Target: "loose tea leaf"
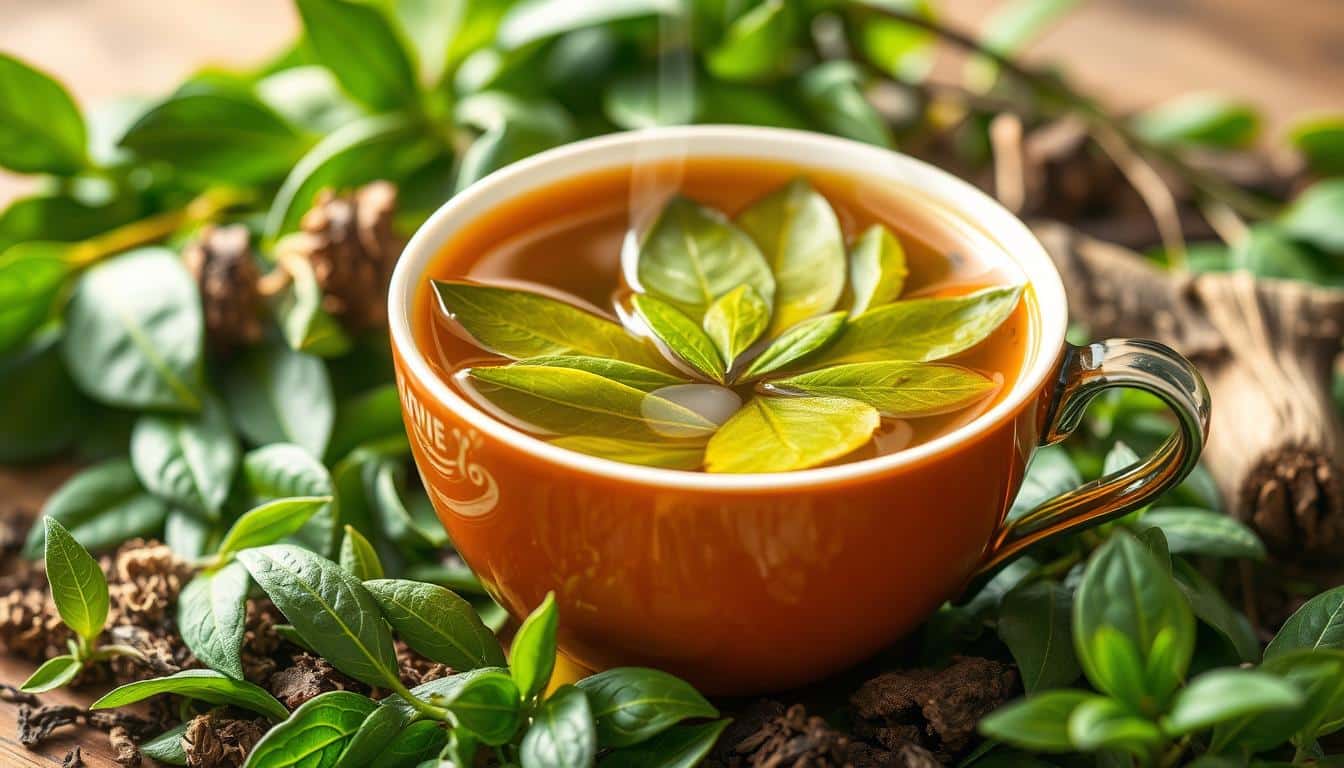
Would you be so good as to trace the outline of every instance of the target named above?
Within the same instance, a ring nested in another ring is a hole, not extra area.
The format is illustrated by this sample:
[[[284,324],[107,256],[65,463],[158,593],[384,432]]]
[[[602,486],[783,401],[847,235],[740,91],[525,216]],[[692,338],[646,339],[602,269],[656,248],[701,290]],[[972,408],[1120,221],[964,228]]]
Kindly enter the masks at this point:
[[[597,740],[593,717],[584,690],[566,684],[556,690],[539,708],[520,745],[520,755],[523,768],[557,768],[561,766],[586,766],[594,764],[597,752]]]
[[[748,381],[787,367],[821,349],[838,337],[846,326],[845,312],[834,312],[798,324],[777,338],[758,356],[741,376],[741,380]]]
[[[709,307],[704,318],[704,329],[717,348],[726,367],[731,368],[738,356],[749,348],[765,332],[770,320],[770,308],[749,285],[742,285],[719,298]]]
[[[1023,289],[1019,286],[987,289],[971,294],[949,298],[904,300],[876,308],[850,321],[841,335],[814,364],[831,365],[840,363],[897,360],[924,362],[945,358],[969,349],[982,341],[1003,323],[1017,306]]]
[[[448,665],[459,672],[489,666],[504,666],[507,661],[493,633],[484,625],[470,603],[445,588],[436,585],[398,579],[364,580],[364,586],[372,593],[382,612],[399,636],[426,658]]]
[[[74,679],[83,667],[83,662],[71,655],[59,655],[46,660],[18,689],[27,693],[44,693],[64,686]]]
[[[275,543],[297,532],[318,511],[332,501],[330,496],[315,497],[300,497],[280,499],[263,504],[248,511],[237,520],[225,535],[219,547],[218,556],[222,560],[244,549]]]
[[[577,355],[610,358],[652,367],[666,367],[659,356],[645,343],[631,335],[619,324],[562,301],[531,292],[462,282],[434,281],[434,287],[442,309],[465,329],[482,348],[506,357],[518,359],[560,355],[565,356]]]
[[[555,665],[558,613],[553,592],[548,594],[542,602],[523,622],[514,638],[510,652],[510,671],[523,699],[528,700],[545,689],[551,677]]]
[[[601,762],[602,768],[693,768],[701,764],[731,720],[727,718],[700,724],[685,726],[675,726],[641,743],[611,752]]]
[[[563,368],[569,368],[589,372],[645,392],[653,392],[664,387],[690,383],[690,380],[632,363],[619,360],[588,356],[564,355],[532,357],[518,362],[517,365],[534,365]],[[400,415],[398,411],[398,422],[400,426]]]
[[[710,434],[717,426],[695,412],[676,403],[584,371],[532,366],[503,366],[471,369],[468,377],[479,393],[507,413],[536,428],[558,433],[591,433],[620,438],[651,439],[661,436],[690,437]]]
[[[738,216],[738,223],[759,246],[774,275],[777,292],[773,299],[774,309],[769,334],[777,335],[799,323],[830,311],[837,303],[845,286],[846,266],[843,235],[837,218],[828,201],[800,178],[753,204]]]
[[[576,686],[586,692],[597,730],[599,746],[618,748],[640,743],[659,734],[683,719],[717,717],[718,711],[686,682],[658,670],[626,667],[610,669],[579,681]]]
[[[129,461],[122,459],[114,459],[83,470],[75,475],[50,496],[42,509],[42,516],[58,520],[84,548],[95,551],[109,549],[127,538],[155,531],[163,523],[167,507],[162,501],[147,493],[141,486]],[[30,530],[23,551],[25,557],[36,558],[42,554],[45,540],[45,526],[38,521]]]
[[[17,243],[0,253],[0,355],[16,349],[50,318],[53,307],[62,288],[71,273],[71,246],[63,243],[34,241]]]
[[[649,442],[592,436],[567,436],[551,440],[552,444],[582,453],[612,460],[633,464],[673,469],[696,470],[704,463],[704,444],[681,445],[674,443]]]
[[[246,764],[248,768],[288,768],[299,765],[309,768],[332,768],[364,719],[378,706],[366,696],[339,690],[320,694],[297,708],[287,720],[272,728],[253,749]]]
[[[131,438],[131,460],[140,479],[147,489],[169,502],[216,518],[224,503],[239,462],[238,446],[223,407],[214,399],[205,399],[200,413],[192,416],[144,415],[137,420]]]
[[[849,277],[853,300],[849,316],[858,317],[871,309],[897,300],[903,290],[908,271],[903,247],[898,239],[882,225],[872,225],[859,238],[849,253]]]
[[[749,236],[718,212],[684,198],[677,197],[668,202],[640,246],[636,270],[640,288],[649,295],[675,305],[698,323],[711,304],[721,296],[741,285],[749,285],[768,306],[775,301],[775,279],[761,251]]]
[[[135,703],[155,695],[169,693],[213,704],[237,706],[263,715],[276,722],[285,720],[289,715],[288,710],[277,700],[263,689],[249,682],[233,679],[215,670],[189,669],[169,676],[139,681],[120,686],[90,705],[93,710],[115,708]]]
[[[72,175],[84,169],[88,162],[86,152],[87,135],[83,117],[67,91],[56,81],[10,55],[0,54],[0,166],[21,173],[50,173],[58,175]]]
[[[340,671],[372,686],[382,686],[397,679],[397,667],[391,634],[383,622],[374,599],[359,581],[335,564],[306,550],[289,545],[271,545],[238,553],[238,559],[305,640]]]
[[[239,563],[233,562],[218,570],[200,573],[184,586],[177,602],[177,624],[183,641],[197,658],[211,668],[240,681],[244,676],[241,655],[245,629],[246,600],[250,581],[247,570]]]
[[[367,539],[358,530],[346,524],[340,552],[339,564],[358,579],[365,582],[383,578],[384,570],[376,552]]]
[[[62,621],[86,642],[91,642],[101,634],[109,609],[109,595],[107,583],[101,568],[88,552],[76,542],[59,522],[52,518],[44,518],[46,534],[45,547],[46,573],[53,601]]]
[[[868,442],[880,421],[877,410],[859,401],[837,397],[754,397],[716,432],[709,442],[706,453],[706,469],[711,472],[738,473],[761,472],[784,472],[816,466],[854,451]]]
[[[725,375],[725,364],[711,337],[686,315],[674,306],[648,295],[636,294],[632,300],[641,319],[670,352],[702,375],[713,381],[723,383]]]
[[[985,397],[995,386],[993,381],[974,371],[953,365],[894,362],[875,362],[834,366],[775,380],[766,385],[766,391],[796,392],[821,396],[847,397],[875,407],[885,416],[899,418],[929,416],[957,411]]]
[[[226,380],[225,394],[233,421],[244,436],[254,444],[289,443],[301,446],[317,459],[323,456],[333,428],[335,409],[329,375],[320,358],[292,350],[286,345],[271,342],[258,347],[233,364]]]

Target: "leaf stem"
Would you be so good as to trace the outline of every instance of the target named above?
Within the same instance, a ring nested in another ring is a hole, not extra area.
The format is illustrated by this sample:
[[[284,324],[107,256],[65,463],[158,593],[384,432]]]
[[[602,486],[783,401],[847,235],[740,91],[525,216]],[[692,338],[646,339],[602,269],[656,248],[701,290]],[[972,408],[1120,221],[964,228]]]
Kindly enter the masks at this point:
[[[399,695],[414,709],[421,714],[430,719],[453,723],[453,718],[450,712],[445,708],[437,706],[415,695],[398,679],[390,677],[388,682],[392,690]]]
[[[105,258],[130,249],[162,240],[186,226],[211,220],[227,209],[253,201],[254,195],[249,191],[231,188],[216,188],[204,192],[181,209],[163,212],[122,226],[86,240],[74,248],[71,258],[72,267],[85,268]]]

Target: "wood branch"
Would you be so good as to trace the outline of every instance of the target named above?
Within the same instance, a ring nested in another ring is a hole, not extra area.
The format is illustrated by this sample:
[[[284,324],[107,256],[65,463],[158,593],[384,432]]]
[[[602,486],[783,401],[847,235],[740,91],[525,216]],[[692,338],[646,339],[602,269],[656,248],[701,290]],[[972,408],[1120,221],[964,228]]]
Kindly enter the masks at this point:
[[[1322,558],[1344,554],[1344,427],[1330,397],[1331,379],[1344,335],[1344,290],[1326,289],[1291,280],[1257,279],[1246,273],[1177,275],[1158,269],[1133,251],[1088,237],[1058,222],[1038,222],[1032,226],[1059,268],[1065,283],[1072,317],[1087,324],[1095,336],[1134,336],[1155,338],[1176,348],[1197,364],[1208,383],[1214,405],[1206,462],[1232,514],[1256,528],[1274,551],[1284,556]]]

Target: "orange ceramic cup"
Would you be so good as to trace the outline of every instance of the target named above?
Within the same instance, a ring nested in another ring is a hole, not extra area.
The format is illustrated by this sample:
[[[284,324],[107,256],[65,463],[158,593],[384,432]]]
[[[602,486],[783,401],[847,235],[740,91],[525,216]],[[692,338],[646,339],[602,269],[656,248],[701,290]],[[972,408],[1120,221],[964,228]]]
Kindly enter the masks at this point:
[[[1078,347],[1065,343],[1066,305],[1062,283],[1045,251],[1025,226],[992,199],[950,174],[899,153],[813,133],[746,127],[702,126],[618,134],[558,148],[501,170],[456,196],[435,213],[412,239],[395,271],[390,293],[390,325],[400,393],[414,456],[437,511],[459,551],[496,599],[516,617],[525,615],[554,589],[560,609],[560,647],[569,657],[592,670],[621,665],[655,666],[686,678],[709,693],[748,694],[800,685],[861,661],[908,632],[976,577],[1041,539],[1132,510],[1180,480],[1196,463],[1207,429],[1209,403],[1203,383],[1189,362],[1154,341],[1115,340]],[[1033,338],[1024,368],[1011,391],[976,420],[931,442],[871,460],[789,473],[729,476],[634,466],[570,452],[515,430],[479,412],[432,372],[412,337],[414,297],[430,261],[464,225],[512,197],[585,173],[687,156],[785,161],[873,179],[909,190],[980,231],[1022,272],[1035,313]],[[1177,415],[1178,429],[1153,456],[1008,521],[1005,517],[1035,447],[1060,440],[1078,425],[1085,404],[1101,390],[1119,385],[1147,390],[1161,397]]]

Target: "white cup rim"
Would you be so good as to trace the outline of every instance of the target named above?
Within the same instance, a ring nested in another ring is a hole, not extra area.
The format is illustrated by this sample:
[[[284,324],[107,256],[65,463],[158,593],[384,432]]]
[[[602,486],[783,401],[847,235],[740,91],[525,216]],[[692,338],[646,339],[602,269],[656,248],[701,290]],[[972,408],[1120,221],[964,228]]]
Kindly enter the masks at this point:
[[[1052,374],[1065,341],[1067,307],[1062,280],[1043,246],[1021,221],[982,191],[943,170],[899,152],[829,135],[797,130],[733,125],[705,125],[657,128],[602,136],[554,148],[496,171],[446,201],[413,235],[395,267],[389,290],[390,337],[407,371],[435,398],[477,430],[513,448],[580,473],[652,486],[729,492],[778,491],[859,480],[918,464],[975,439],[1020,411]],[[566,450],[497,421],[461,396],[433,371],[415,341],[413,316],[416,290],[433,258],[463,226],[511,198],[574,176],[684,156],[758,159],[870,178],[908,187],[959,215],[993,240],[1024,274],[1037,308],[1033,346],[1013,388],[987,411],[962,426],[925,443],[890,454],[839,465],[779,473],[715,474],[633,465]]]

